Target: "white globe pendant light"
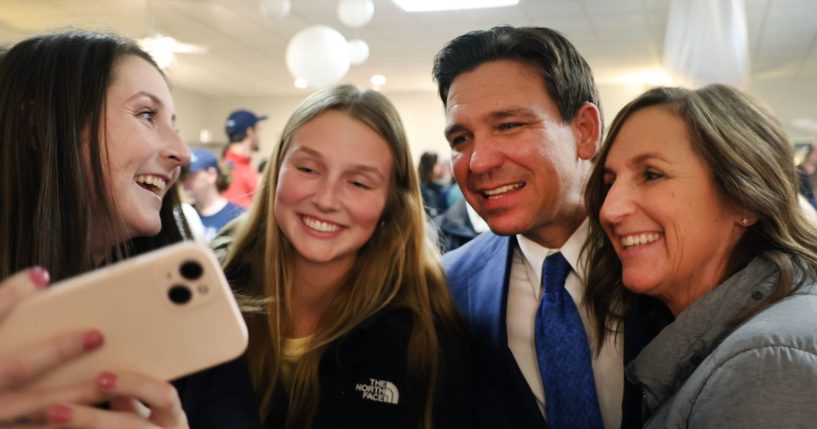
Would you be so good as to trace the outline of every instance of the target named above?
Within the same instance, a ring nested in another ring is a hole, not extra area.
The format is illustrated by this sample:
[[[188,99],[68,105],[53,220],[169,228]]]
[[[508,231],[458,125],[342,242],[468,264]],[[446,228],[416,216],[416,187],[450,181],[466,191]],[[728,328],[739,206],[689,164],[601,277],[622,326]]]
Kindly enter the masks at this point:
[[[359,28],[364,26],[370,22],[373,16],[374,10],[374,5],[372,0],[340,0],[338,4],[338,9],[337,11],[340,21],[351,28]]]
[[[290,40],[286,50],[286,64],[293,77],[304,79],[308,82],[309,87],[318,88],[326,86],[338,81],[348,72],[350,65],[349,50],[347,41],[339,32],[329,27],[320,25],[309,27],[295,34]]]

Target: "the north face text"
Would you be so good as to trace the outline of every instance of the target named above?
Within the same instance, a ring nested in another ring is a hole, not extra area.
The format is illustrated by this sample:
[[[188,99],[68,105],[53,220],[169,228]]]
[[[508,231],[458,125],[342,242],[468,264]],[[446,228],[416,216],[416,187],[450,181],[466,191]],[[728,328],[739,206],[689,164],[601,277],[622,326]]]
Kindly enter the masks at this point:
[[[399,400],[399,392],[396,386],[391,382],[383,380],[369,379],[369,384],[364,384],[360,383],[356,384],[355,390],[362,393],[362,398],[373,401],[393,404],[397,404]]]

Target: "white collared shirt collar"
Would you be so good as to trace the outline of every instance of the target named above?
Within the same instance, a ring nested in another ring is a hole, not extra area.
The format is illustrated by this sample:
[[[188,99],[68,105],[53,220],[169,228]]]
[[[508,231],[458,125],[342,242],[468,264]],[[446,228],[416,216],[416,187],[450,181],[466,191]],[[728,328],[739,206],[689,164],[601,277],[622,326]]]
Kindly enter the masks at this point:
[[[530,270],[537,275],[536,284],[541,284],[542,266],[545,258],[556,252],[561,252],[568,262],[581,283],[584,284],[584,271],[586,264],[585,258],[580,259],[582,247],[587,236],[587,232],[589,227],[589,222],[586,218],[579,227],[574,232],[560,249],[551,249],[544,247],[520,234],[516,236],[524,259]]]

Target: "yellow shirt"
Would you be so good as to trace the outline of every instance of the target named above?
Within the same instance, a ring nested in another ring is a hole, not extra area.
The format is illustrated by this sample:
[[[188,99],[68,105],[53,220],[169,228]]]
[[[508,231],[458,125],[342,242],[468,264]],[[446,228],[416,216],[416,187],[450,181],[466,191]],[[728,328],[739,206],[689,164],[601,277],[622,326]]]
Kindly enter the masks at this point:
[[[313,336],[311,335],[306,337],[296,338],[284,338],[282,343],[281,380],[284,386],[288,390],[290,389],[295,365],[296,363],[307,350]]]

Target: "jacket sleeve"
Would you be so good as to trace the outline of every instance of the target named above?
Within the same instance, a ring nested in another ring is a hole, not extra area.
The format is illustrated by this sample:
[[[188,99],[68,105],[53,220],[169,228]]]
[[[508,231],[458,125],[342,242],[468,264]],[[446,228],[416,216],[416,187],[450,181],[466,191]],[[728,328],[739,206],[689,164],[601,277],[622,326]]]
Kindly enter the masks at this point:
[[[178,392],[191,429],[260,429],[261,425],[258,413],[258,407],[244,359],[240,358],[189,376],[174,382]]]
[[[769,345],[739,352],[722,363],[702,386],[692,406],[688,427],[697,428],[720,428],[773,427],[777,429],[812,426],[817,420],[817,408],[814,395],[817,391],[817,356],[813,351],[813,346],[804,348],[776,345]]]
[[[247,217],[247,213],[245,212],[225,225],[215,237],[210,241],[210,246],[220,263],[223,264],[228,252],[235,241],[235,236]]]

